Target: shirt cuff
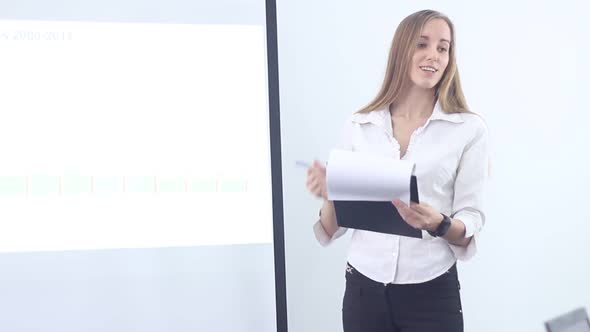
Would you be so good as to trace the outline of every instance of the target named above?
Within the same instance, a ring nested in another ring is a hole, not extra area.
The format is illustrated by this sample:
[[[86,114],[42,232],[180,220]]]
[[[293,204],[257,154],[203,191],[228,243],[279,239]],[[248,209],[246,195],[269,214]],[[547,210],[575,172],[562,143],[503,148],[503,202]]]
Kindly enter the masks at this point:
[[[473,235],[468,245],[464,247],[456,245],[449,243],[448,244],[454,255],[456,259],[463,261],[466,261],[472,258],[477,252],[477,247],[476,242],[477,235]]]
[[[483,222],[481,214],[477,212],[463,210],[456,214],[451,217],[454,219],[458,219],[464,224],[465,228],[465,238],[471,237],[478,233],[480,229]]]
[[[478,227],[478,219],[476,218],[481,218],[479,213],[476,213],[468,211],[462,211],[453,216],[454,219],[458,219],[464,224],[465,228],[465,238],[471,237],[469,244],[465,247],[456,245],[449,243],[449,245],[456,259],[463,261],[466,261],[472,258],[477,252],[477,238],[479,233],[480,227]]]
[[[345,233],[347,229],[342,227],[339,227],[337,231],[330,237],[325,230],[322,225],[319,219],[313,226],[313,231],[317,240],[320,244],[320,245],[324,247],[329,245],[331,243],[336,239],[341,236]]]

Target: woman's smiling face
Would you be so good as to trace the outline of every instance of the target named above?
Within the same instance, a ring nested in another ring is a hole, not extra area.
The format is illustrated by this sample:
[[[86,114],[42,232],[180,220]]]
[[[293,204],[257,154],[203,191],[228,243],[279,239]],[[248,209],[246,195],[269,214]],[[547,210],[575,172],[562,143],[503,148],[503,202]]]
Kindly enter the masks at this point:
[[[451,31],[449,26],[444,19],[432,19],[424,25],[414,53],[412,57],[412,64],[409,74],[414,86],[424,89],[431,89],[435,87],[442,78],[449,61],[449,52],[451,45]]]

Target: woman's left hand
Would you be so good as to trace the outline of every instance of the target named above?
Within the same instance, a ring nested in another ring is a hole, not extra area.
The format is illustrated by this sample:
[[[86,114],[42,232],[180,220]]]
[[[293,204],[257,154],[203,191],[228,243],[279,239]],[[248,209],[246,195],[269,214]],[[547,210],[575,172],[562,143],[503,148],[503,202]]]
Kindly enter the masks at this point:
[[[443,215],[431,206],[425,203],[417,203],[411,202],[409,206],[400,200],[396,198],[392,203],[397,209],[401,217],[412,227],[418,229],[430,231],[435,231],[442,221],[443,219]]]

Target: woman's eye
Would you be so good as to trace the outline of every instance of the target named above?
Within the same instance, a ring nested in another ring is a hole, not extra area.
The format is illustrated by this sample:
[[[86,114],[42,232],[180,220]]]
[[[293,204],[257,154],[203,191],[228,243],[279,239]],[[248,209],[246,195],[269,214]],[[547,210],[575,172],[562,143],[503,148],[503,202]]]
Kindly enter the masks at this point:
[[[423,48],[427,46],[425,43],[419,43],[418,46],[418,48]]]
[[[439,51],[442,52],[447,52],[448,50],[447,49],[443,47],[439,47]]]

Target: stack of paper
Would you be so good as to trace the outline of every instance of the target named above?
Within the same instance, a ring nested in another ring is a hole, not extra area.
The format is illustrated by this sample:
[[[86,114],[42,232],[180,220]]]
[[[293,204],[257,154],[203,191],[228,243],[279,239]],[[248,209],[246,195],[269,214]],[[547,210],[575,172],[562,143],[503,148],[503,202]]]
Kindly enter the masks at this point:
[[[420,238],[422,238],[422,231],[409,226],[401,217],[391,202],[397,198],[408,204],[412,201],[419,203],[416,177],[414,176],[415,164],[411,162],[372,154],[339,150],[333,150],[330,155],[327,166],[327,191],[328,199],[334,201],[338,226]]]

